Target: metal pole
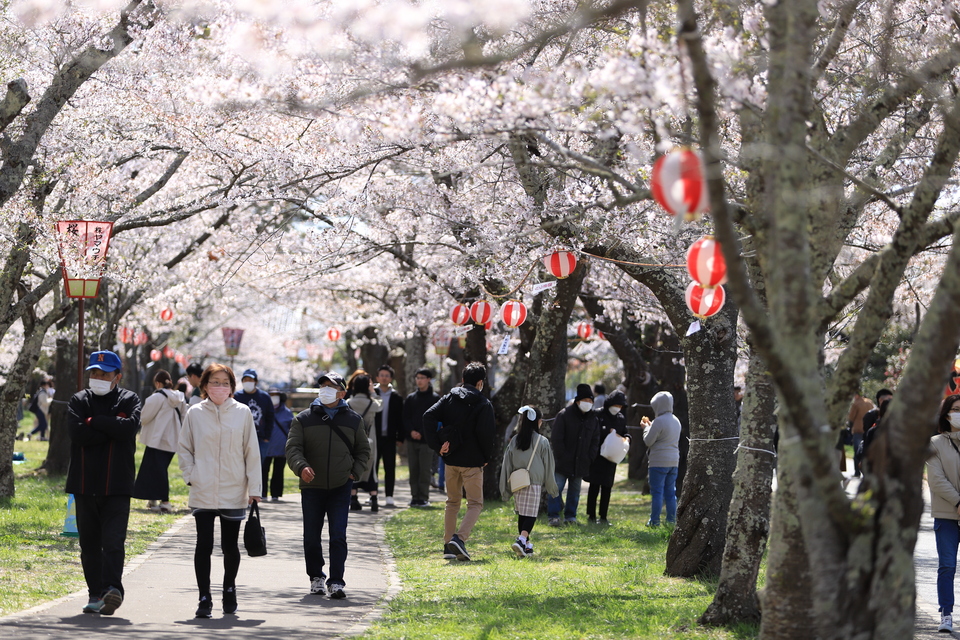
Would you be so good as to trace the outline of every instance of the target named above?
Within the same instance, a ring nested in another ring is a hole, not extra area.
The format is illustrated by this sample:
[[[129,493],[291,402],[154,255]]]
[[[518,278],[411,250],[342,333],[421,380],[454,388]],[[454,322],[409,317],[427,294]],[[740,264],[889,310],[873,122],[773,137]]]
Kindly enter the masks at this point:
[[[77,390],[78,392],[83,389],[84,355],[84,299],[79,297],[79,313],[78,336],[78,351]]]

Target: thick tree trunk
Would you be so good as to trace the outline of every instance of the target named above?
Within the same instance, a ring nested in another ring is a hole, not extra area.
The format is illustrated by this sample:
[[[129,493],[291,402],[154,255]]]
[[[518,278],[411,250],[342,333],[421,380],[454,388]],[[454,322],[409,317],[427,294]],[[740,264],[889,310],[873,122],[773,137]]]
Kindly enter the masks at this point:
[[[71,439],[67,427],[67,402],[77,391],[77,346],[75,341],[64,338],[58,338],[55,362],[56,378],[56,394],[50,409],[50,432],[47,455],[42,467],[49,475],[65,475],[69,467]],[[62,324],[71,327],[76,321],[76,314],[72,313]]]
[[[773,474],[776,461],[773,444],[776,422],[774,411],[776,404],[776,394],[771,380],[765,372],[766,367],[756,353],[751,351],[746,378],[740,434],[741,447],[734,476],[734,491],[728,515],[726,538],[719,583],[712,603],[698,621],[702,624],[717,625],[759,621],[760,613],[756,591],[757,579],[770,527],[770,506]]]
[[[731,481],[736,459],[737,429],[732,389],[736,355],[736,307],[728,301],[721,313],[703,323],[701,330],[683,339],[686,368],[689,373],[688,384],[691,442],[687,460],[686,477],[678,504],[677,525],[669,541],[666,559],[666,575],[682,577],[719,575],[725,539],[727,513],[733,486]]]
[[[405,341],[404,352],[405,350],[404,367],[403,373],[398,372],[398,375],[402,375],[406,381],[410,381],[410,388],[414,387],[414,380],[416,371],[421,368],[431,366],[427,361],[427,330],[422,327],[416,327],[412,336]],[[436,378],[433,383],[436,390],[438,388]],[[435,379],[441,372],[435,370]]]

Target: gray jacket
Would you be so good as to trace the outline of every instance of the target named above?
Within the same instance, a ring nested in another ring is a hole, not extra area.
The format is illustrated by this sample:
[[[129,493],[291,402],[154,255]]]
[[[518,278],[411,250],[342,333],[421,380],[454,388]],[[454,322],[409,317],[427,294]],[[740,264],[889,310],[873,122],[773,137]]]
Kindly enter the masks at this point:
[[[673,414],[673,397],[669,392],[663,391],[654,395],[651,401],[656,417],[654,421],[645,427],[643,439],[649,450],[648,467],[677,467],[680,461],[679,444],[681,425],[679,421]]]
[[[960,502],[960,456],[954,448],[953,444],[960,448],[960,432],[952,432],[938,434],[931,439],[931,447],[934,453],[927,461],[927,480],[931,495],[931,515],[935,518],[954,520],[960,520],[957,509]]]
[[[517,436],[513,437],[505,450],[500,475],[500,488],[501,496],[505,498],[512,494],[512,489],[508,488],[510,474],[517,469],[526,468],[530,464],[529,472],[531,484],[541,485],[551,497],[559,496],[559,490],[555,478],[555,471],[554,458],[549,441],[546,437],[535,433],[530,446],[527,450],[517,450]],[[539,445],[536,445],[536,457],[530,462],[535,443],[539,440]]]

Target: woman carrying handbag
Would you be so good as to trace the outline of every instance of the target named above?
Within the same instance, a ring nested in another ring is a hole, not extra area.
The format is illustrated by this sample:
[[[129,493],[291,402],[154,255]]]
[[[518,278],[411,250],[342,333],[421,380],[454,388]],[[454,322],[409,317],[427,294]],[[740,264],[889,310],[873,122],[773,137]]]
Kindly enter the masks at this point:
[[[513,494],[518,521],[518,536],[512,545],[512,549],[519,559],[533,555],[533,545],[529,538],[538,517],[543,489],[554,498],[560,494],[555,478],[554,458],[549,439],[539,434],[542,416],[538,409],[525,405],[518,410],[521,417],[517,433],[510,441],[504,454],[500,478],[500,495]]]
[[[605,525],[609,524],[607,517],[612,487],[614,483],[617,465],[602,455],[599,448],[590,468],[588,478],[589,486],[587,502],[588,523],[597,524],[597,499],[599,495],[599,523]],[[625,395],[619,391],[615,391],[607,397],[603,404],[602,410],[598,412],[598,420],[601,432],[601,445],[606,438],[613,434],[629,441],[630,436],[627,431],[626,419],[622,411],[626,403]]]

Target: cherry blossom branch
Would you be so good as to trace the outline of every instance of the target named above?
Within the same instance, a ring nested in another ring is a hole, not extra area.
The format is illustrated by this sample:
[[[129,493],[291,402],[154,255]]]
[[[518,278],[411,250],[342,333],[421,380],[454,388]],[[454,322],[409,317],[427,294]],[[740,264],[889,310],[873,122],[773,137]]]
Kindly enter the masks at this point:
[[[817,80],[821,77],[838,53],[852,22],[854,14],[863,0],[849,0],[839,9],[834,28],[827,43],[821,51],[813,67],[813,72],[811,78],[811,84],[815,84]]]
[[[154,183],[145,189],[133,199],[133,207],[141,205],[158,192],[164,187],[179,169],[189,154],[189,152],[180,150],[163,175],[158,178]]]
[[[7,83],[7,91],[0,105],[0,132],[4,132],[8,125],[20,115],[23,109],[31,100],[26,82],[22,79],[18,79]]]

